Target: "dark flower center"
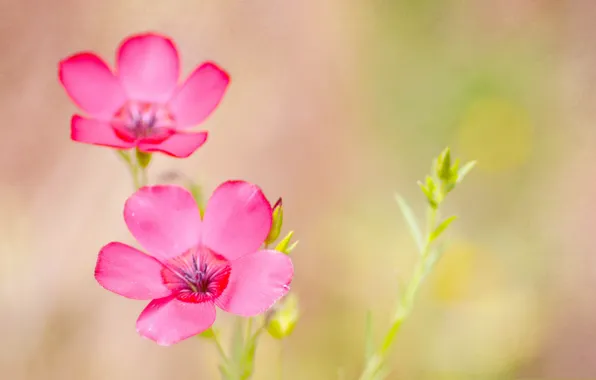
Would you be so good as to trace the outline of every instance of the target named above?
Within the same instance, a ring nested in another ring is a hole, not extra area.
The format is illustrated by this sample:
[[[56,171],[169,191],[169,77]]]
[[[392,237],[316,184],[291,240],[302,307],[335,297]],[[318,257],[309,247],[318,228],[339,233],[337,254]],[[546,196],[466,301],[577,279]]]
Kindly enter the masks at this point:
[[[169,260],[166,264],[167,268],[162,271],[162,276],[165,284],[176,293],[179,300],[192,303],[199,303],[214,299],[220,296],[227,286],[231,270],[229,263],[226,259],[204,247],[200,247],[191,250],[173,259]]]
[[[114,116],[112,122],[112,126],[119,137],[126,141],[135,141],[143,140],[147,142],[151,142],[158,143],[165,140],[175,132],[174,128],[175,126],[174,119],[165,106],[153,103],[131,102],[127,102]]]

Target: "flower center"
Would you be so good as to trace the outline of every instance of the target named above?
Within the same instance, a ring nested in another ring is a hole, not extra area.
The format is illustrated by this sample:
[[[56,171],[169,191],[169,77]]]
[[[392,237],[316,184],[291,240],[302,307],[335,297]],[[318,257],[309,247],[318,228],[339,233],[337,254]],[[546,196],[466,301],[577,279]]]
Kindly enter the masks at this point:
[[[227,260],[221,256],[204,247],[190,250],[166,263],[167,269],[162,270],[162,276],[165,284],[177,293],[177,298],[182,301],[192,303],[199,303],[214,299],[220,296],[228,284],[231,268]]]
[[[114,116],[112,122],[113,129],[119,137],[126,141],[137,141],[142,140],[157,143],[162,142],[173,134],[175,125],[173,117],[164,105],[151,103],[135,102],[127,102]]]

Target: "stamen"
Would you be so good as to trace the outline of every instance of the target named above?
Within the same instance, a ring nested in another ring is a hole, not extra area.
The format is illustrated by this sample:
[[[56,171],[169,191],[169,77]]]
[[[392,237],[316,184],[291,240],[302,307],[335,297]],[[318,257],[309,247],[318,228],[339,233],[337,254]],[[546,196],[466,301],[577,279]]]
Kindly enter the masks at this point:
[[[158,104],[134,102],[129,102],[122,107],[115,115],[112,122],[115,132],[122,138],[128,141],[136,141],[142,139],[147,139],[156,140],[153,142],[160,142],[171,136],[174,132],[175,124],[172,116],[165,106]]]
[[[229,279],[231,269],[227,260],[205,248],[202,247],[198,249],[192,249],[181,255],[171,260],[167,263],[168,271],[174,274],[174,276],[164,274],[164,283],[172,289],[178,290],[178,297],[181,301],[194,303],[203,302],[215,298],[220,295],[227,286]]]

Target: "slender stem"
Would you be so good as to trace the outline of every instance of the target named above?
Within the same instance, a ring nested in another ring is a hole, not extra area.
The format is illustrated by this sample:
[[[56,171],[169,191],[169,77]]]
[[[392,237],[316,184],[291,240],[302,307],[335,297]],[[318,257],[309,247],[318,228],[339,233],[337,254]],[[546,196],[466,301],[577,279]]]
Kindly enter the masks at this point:
[[[130,172],[132,178],[133,184],[135,190],[139,189],[141,186],[138,176],[139,168],[135,158],[134,162],[130,155],[129,151],[123,150],[118,150],[116,151],[120,158],[124,161]]]
[[[147,169],[145,168],[140,168],[140,182],[138,187],[137,188],[137,189],[141,187],[146,186],[148,183],[148,176]]]
[[[229,359],[228,358],[219,339],[219,337],[216,333],[212,339],[215,344],[218,352],[220,356],[223,360],[226,364],[227,363]]]
[[[376,375],[381,368],[385,359],[388,354],[403,323],[412,311],[417,293],[427,273],[428,261],[431,245],[431,235],[436,227],[437,214],[437,210],[429,206],[428,215],[428,222],[425,242],[421,253],[417,262],[411,279],[407,285],[402,297],[398,301],[390,326],[383,340],[379,351],[367,362],[364,370],[359,379],[362,380],[374,379]]]
[[[397,305],[391,325],[391,327],[384,340],[381,350],[383,356],[388,352],[403,322],[411,312],[413,307],[416,295],[425,276],[427,264],[427,260],[430,250],[431,241],[430,236],[432,232],[435,228],[437,211],[435,208],[429,207],[429,221],[427,229],[427,234],[425,243],[419,259],[414,270],[414,273],[406,288],[405,293]]]
[[[133,185],[135,190],[137,190],[141,187],[142,187],[141,183],[139,180],[138,172],[138,168],[136,166],[132,168],[131,173],[133,180]]]

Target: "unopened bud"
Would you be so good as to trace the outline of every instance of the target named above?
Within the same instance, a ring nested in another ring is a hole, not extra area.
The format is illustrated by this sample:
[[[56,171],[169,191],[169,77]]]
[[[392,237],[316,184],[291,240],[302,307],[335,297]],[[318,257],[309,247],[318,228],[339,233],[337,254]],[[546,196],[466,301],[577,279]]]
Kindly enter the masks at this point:
[[[270,335],[277,339],[283,339],[291,334],[298,320],[299,316],[298,297],[292,293],[289,293],[281,302],[281,303],[276,309],[273,315],[271,316],[267,325],[267,329]]]
[[[436,173],[437,177],[443,181],[447,183],[450,181],[451,173],[451,160],[450,149],[447,147],[439,156],[437,160]]]
[[[279,237],[283,223],[283,211],[282,198],[279,198],[273,207],[272,218],[272,224],[268,235],[265,241],[265,244],[268,245],[274,242]]]

